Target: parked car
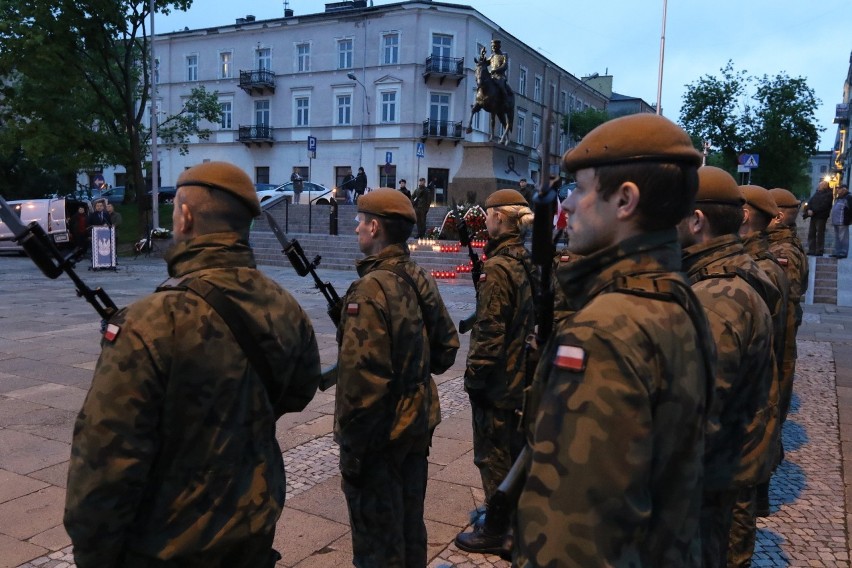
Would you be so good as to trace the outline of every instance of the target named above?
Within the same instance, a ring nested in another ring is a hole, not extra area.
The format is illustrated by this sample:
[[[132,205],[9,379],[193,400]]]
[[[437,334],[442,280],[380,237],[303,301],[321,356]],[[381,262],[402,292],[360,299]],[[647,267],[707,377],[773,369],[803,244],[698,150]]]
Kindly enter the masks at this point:
[[[558,197],[560,202],[564,201],[573,191],[576,187],[576,182],[572,182],[561,185],[558,191]]]
[[[329,204],[333,194],[333,190],[322,185],[304,180],[303,185],[304,189],[300,197],[300,204],[307,204],[309,199],[314,204],[325,205]],[[293,182],[288,182],[271,189],[266,189],[258,190],[258,198],[263,205],[272,200],[283,200],[289,203],[293,203]],[[257,187],[265,184],[256,184]]]
[[[158,188],[158,202],[162,204],[163,203],[171,203],[174,201],[176,194],[176,188],[173,186],[166,186]],[[153,190],[148,192],[149,198],[152,194]]]
[[[46,198],[42,199],[20,200],[12,201],[8,203],[21,219],[22,223],[26,225],[36,220],[59,248],[73,245],[68,221],[79,207],[84,207],[87,214],[92,212],[91,203],[87,200],[80,200],[72,198]],[[14,236],[11,230],[0,220],[0,251],[23,251],[22,247],[17,243],[13,241]]]
[[[120,204],[124,201],[125,191],[125,186],[116,186],[105,190],[101,194],[101,198],[105,198],[110,203],[115,205]]]

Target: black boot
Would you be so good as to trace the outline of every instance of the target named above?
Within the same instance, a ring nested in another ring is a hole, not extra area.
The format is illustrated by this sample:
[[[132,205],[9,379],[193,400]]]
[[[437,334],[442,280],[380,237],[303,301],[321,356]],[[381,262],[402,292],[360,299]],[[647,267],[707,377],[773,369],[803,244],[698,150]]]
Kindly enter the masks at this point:
[[[769,501],[769,481],[756,485],[755,496],[755,517],[769,517],[771,513]]]
[[[485,527],[479,527],[475,526],[473,532],[463,532],[458,534],[455,539],[456,546],[463,551],[484,554],[499,554],[503,551],[504,535],[489,533]]]

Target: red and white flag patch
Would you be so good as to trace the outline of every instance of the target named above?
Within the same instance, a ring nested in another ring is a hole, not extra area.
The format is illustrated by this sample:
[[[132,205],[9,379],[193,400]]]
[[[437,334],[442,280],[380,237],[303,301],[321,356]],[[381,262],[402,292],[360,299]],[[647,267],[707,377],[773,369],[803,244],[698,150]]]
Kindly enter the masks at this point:
[[[484,273],[482,273],[481,275],[480,273],[479,282],[481,283],[486,281],[487,277],[488,276]]]
[[[118,335],[120,331],[120,327],[114,324],[108,324],[104,332],[104,339],[110,342],[114,342]]]
[[[560,262],[563,263],[569,262],[571,260],[571,256],[569,255],[561,255],[560,258]]]
[[[777,259],[780,266],[785,267],[787,267],[789,262],[787,258],[783,257],[778,257]]]
[[[354,316],[359,314],[359,304],[357,303],[348,303],[346,309],[347,315]]]
[[[568,345],[560,345],[557,350],[554,360],[554,365],[558,368],[570,371],[581,371],[585,369],[586,359],[586,351],[580,347]]]

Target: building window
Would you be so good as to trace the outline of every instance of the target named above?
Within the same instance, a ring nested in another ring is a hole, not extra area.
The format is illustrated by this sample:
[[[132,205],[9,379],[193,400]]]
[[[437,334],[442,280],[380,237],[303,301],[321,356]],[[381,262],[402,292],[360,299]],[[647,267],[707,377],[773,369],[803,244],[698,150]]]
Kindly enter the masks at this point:
[[[450,95],[443,93],[430,93],[430,130],[429,134],[445,137],[453,133],[449,122],[450,104]]]
[[[397,122],[397,95],[396,91],[385,91],[381,93],[381,122],[386,123],[393,123]]]
[[[534,79],[534,91],[533,98],[535,102],[542,102],[541,98],[542,96],[542,76],[536,75]]]
[[[565,91],[561,91],[560,94],[560,107],[562,114],[567,113],[567,103],[568,105],[567,98],[567,92]]]
[[[295,100],[295,107],[296,113],[295,126],[309,126],[310,98],[308,97],[297,97]]]
[[[232,74],[232,52],[228,51],[226,52],[222,52],[219,54],[220,58],[220,72],[219,79],[226,79],[231,78]]]
[[[344,95],[337,95],[337,125],[351,125],[352,111],[352,94],[346,94]]]
[[[541,143],[541,121],[540,117],[533,116],[532,123],[532,147],[537,148]]]
[[[399,33],[389,33],[382,36],[382,64],[388,65],[389,64],[399,64]]]
[[[260,126],[268,126],[270,123],[270,100],[260,100],[255,102],[255,125]]]
[[[524,140],[525,120],[526,116],[525,113],[520,113],[519,111],[516,122],[517,135],[516,142],[519,144],[523,145]]]
[[[271,49],[267,48],[260,48],[255,51],[256,67],[259,70],[271,70]]]
[[[220,102],[219,104],[221,113],[220,122],[220,128],[224,130],[228,130],[232,129],[232,102],[228,101],[229,102]]]
[[[270,167],[255,167],[255,179],[257,184],[270,184]]]
[[[453,36],[445,34],[432,34],[432,55],[439,63],[439,68],[440,72],[447,73],[451,71],[450,66],[450,59],[452,55]]]
[[[311,70],[310,49],[310,43],[301,43],[296,45],[297,51],[297,72],[308,72]]]
[[[337,41],[338,47],[338,69],[348,69],[353,67],[353,39],[343,39]]]
[[[519,80],[518,93],[523,96],[526,96],[527,76],[527,69],[521,66],[519,73]]]
[[[556,88],[555,86],[552,82],[550,85],[549,94],[548,105],[552,107],[554,107],[556,102]]]
[[[198,55],[190,55],[186,57],[186,81],[198,81]]]
[[[379,167],[379,179],[380,187],[396,187],[397,183],[397,166],[392,164],[386,164]]]

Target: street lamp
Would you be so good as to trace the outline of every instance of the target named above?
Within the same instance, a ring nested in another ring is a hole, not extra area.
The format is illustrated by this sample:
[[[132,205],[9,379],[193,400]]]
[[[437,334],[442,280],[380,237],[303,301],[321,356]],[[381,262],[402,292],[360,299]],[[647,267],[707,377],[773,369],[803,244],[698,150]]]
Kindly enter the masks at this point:
[[[359,142],[359,166],[363,168],[363,149],[364,127],[364,117],[366,113],[367,122],[369,122],[369,108],[367,105],[367,93],[365,85],[359,80],[353,72],[349,72],[347,76],[349,79],[354,81],[360,85],[364,92],[364,96],[362,100],[362,112]]]
[[[599,77],[599,73],[596,72],[582,79],[569,94],[568,99],[569,106],[567,114],[566,129],[566,135],[568,139],[568,146],[571,147],[570,133],[571,121],[574,105],[571,99],[578,89],[589,81],[598,77]]]

